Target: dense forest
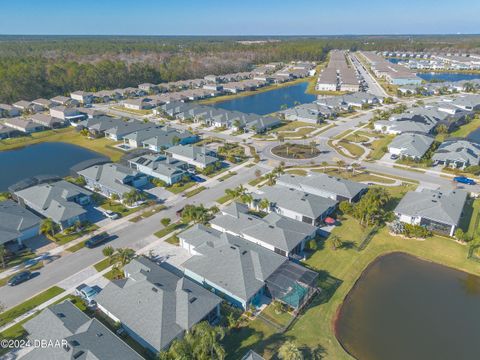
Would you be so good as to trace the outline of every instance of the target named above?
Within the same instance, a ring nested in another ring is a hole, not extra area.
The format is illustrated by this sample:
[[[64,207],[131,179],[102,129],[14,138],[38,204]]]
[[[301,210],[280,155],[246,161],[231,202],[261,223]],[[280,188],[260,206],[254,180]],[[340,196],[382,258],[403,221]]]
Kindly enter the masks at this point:
[[[97,91],[103,89],[111,89],[137,85],[143,82],[159,83],[184,79],[202,77],[208,74],[220,74],[251,69],[256,64],[277,61],[306,60],[319,61],[324,60],[329,50],[335,48],[374,50],[434,50],[441,51],[455,49],[466,51],[480,48],[480,36],[415,36],[323,37],[288,37],[270,38],[271,42],[256,44],[239,43],[240,40],[259,40],[263,38],[203,37],[82,37],[52,36],[41,37],[31,36],[0,36],[0,102],[11,103],[21,99],[31,100],[41,97],[49,97],[77,90]]]

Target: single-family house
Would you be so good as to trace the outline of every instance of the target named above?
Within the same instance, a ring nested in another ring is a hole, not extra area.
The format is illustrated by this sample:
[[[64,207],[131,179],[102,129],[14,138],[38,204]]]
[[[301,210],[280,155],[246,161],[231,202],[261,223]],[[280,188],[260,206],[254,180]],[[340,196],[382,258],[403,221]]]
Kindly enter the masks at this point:
[[[0,245],[4,245],[10,243],[14,243],[22,245],[24,240],[29,239],[38,235],[41,221],[41,218],[31,212],[25,208],[19,205],[15,202],[11,200],[8,200],[0,202]]]
[[[27,188],[15,191],[14,193],[20,204],[25,206],[40,215],[46,218],[51,218],[62,230],[71,226],[78,222],[87,221],[87,210],[83,207],[89,204],[92,193],[89,191],[64,180],[54,182],[38,184]]]
[[[27,331],[28,340],[33,344],[40,344],[37,346],[33,346],[21,357],[25,360],[38,360],[43,359],[70,360],[74,359],[79,360],[89,359],[106,360],[142,360],[142,357],[98,320],[90,317],[82,311],[69,300],[64,300],[63,302],[49,306],[39,314],[33,317],[21,326]]]
[[[100,193],[107,197],[111,197],[113,195],[117,195],[121,200],[125,194],[131,192],[134,188],[138,188],[146,185],[148,179],[146,175],[138,172],[131,168],[115,163],[109,163],[105,164],[92,166],[78,172],[78,175],[82,176],[85,180],[88,188]]]
[[[403,197],[397,206],[394,211],[399,221],[410,224],[423,226],[433,231],[441,233],[446,235],[453,236],[462,216],[465,203],[467,199],[467,192],[460,190],[436,190],[424,189],[418,192],[410,191]]]
[[[80,103],[85,104],[89,104],[93,102],[93,95],[91,92],[79,91],[75,91],[70,94],[70,97],[74,100],[78,101]]]
[[[440,165],[463,169],[466,167],[480,164],[480,144],[463,139],[454,139],[443,141],[433,155],[432,158],[434,165]]]
[[[197,323],[203,321],[213,322],[220,316],[219,305],[222,299],[185,277],[178,274],[164,265],[159,265],[144,257],[137,257],[124,267],[125,279],[112,281],[97,295],[96,300],[99,309],[115,322],[120,324],[124,331],[140,344],[154,354],[167,349],[173,340],[179,339]]]
[[[238,236],[257,244],[283,256],[289,257],[299,255],[301,255],[307,242],[316,236],[317,228],[314,226],[305,222],[297,221],[273,212],[262,218],[250,213],[247,205],[234,202],[220,211],[222,212],[210,221],[212,228]]]
[[[55,118],[47,114],[41,113],[36,113],[30,117],[30,120],[35,123],[40,125],[46,128],[56,128],[61,127],[65,125],[65,121],[61,119],[57,118]]]
[[[204,146],[186,145],[176,145],[165,150],[166,154],[174,159],[179,160],[201,169],[205,169],[209,165],[216,163],[219,159],[213,151],[207,150]]]
[[[257,208],[259,202],[264,199],[268,200],[270,204],[266,211],[269,212],[275,212],[283,216],[315,226],[320,226],[325,218],[330,215],[335,211],[338,202],[330,198],[319,196],[291,188],[287,188],[280,186],[264,186],[257,191],[254,195]]]
[[[187,168],[189,164],[163,155],[147,154],[129,160],[130,167],[142,173],[165,182],[167,185],[171,185],[182,180],[184,176],[188,176]]]
[[[9,118],[4,121],[4,125],[5,125],[18,131],[22,133],[29,134],[40,131],[44,130],[43,126],[30,120],[25,119],[16,117],[17,118]]]
[[[198,135],[195,135],[188,131],[183,131],[168,127],[154,126],[152,127],[137,131],[129,134],[124,137],[124,142],[134,148],[143,147],[151,150],[157,152],[175,145],[184,145],[193,143],[198,141],[199,139]]]
[[[74,123],[85,118],[85,115],[80,113],[77,108],[70,108],[63,106],[58,106],[50,108],[50,116],[65,121],[73,122]]]
[[[18,116],[20,115],[20,111],[19,109],[7,104],[0,104],[0,118],[5,117],[13,117]]]
[[[290,174],[281,175],[277,180],[276,185],[301,191],[323,197],[329,198],[338,202],[342,201],[357,202],[365,192],[369,189],[365,184],[354,182],[350,180],[338,178],[325,174],[317,173],[319,174],[311,174],[307,176],[301,176]]]
[[[412,159],[413,160],[420,160],[430,148],[434,142],[434,138],[428,135],[420,133],[402,133],[394,138],[388,146],[388,151],[390,154]]]

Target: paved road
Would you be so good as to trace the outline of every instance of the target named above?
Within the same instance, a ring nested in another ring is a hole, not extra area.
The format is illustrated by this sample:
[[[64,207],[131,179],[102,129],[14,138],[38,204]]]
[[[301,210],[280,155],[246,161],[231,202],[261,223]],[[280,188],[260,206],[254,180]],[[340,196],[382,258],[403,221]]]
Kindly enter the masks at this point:
[[[207,206],[215,205],[215,200],[224,194],[226,188],[233,188],[241,184],[245,185],[249,181],[254,178],[256,169],[260,169],[262,173],[266,172],[265,167],[255,166],[250,168],[245,168],[235,176],[221,182],[216,181],[206,190],[188,199],[180,197],[170,203],[166,203],[168,208],[152,216],[137,223],[128,222],[109,232],[115,236],[119,236],[108,244],[114,247],[129,247],[137,250],[147,245],[152,234],[162,228],[160,220],[165,217],[170,217],[173,221],[176,217],[176,211],[182,208],[187,204],[203,204]],[[94,249],[85,248],[74,253],[68,253],[43,267],[40,271],[40,275],[27,282],[15,287],[0,286],[0,298],[7,308],[22,302],[26,299],[54,285],[103,259],[102,246]]]
[[[373,77],[360,61],[356,54],[350,54],[353,63],[365,80],[367,82],[368,86],[367,92],[374,94],[376,96],[383,97],[387,97],[389,96],[385,91]]]

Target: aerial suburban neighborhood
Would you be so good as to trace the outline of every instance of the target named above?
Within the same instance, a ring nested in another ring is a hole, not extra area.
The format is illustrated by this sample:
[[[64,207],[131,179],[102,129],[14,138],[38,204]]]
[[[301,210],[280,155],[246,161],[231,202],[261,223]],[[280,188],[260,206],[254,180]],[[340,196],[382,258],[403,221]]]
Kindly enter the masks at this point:
[[[478,359],[477,336],[480,330],[480,39],[468,29],[469,19],[451,14],[451,5],[438,4],[438,13],[454,16],[446,29],[391,13],[391,4],[379,5],[377,11],[401,22],[404,27],[373,20],[364,10],[358,11],[376,27],[370,28],[357,20],[337,26],[339,4],[327,4],[323,10],[338,11],[331,19],[318,15],[333,31],[317,23],[316,36],[271,35],[277,25],[258,15],[278,11],[278,22],[289,28],[288,33],[312,33],[303,24],[289,22],[296,13],[274,8],[279,4],[223,4],[221,9],[209,0],[199,9],[182,4],[147,4],[142,0],[138,4],[118,2],[118,10],[97,4],[106,21],[97,24],[98,15],[68,4],[58,12],[71,27],[66,32],[53,24],[31,24],[18,12],[44,14],[47,20],[57,18],[36,6],[0,4],[0,88],[0,359],[190,360],[413,359]],[[215,8],[222,14],[229,9],[233,34],[216,29],[226,22],[212,15]],[[322,6],[297,2],[307,20]],[[131,12],[133,21],[120,30],[114,20]],[[454,33],[454,22],[471,35],[422,35]],[[168,14],[164,25],[152,16],[161,10]],[[137,35],[176,32],[178,36]],[[391,35],[408,29],[417,35]],[[85,16],[85,27],[73,20]]]

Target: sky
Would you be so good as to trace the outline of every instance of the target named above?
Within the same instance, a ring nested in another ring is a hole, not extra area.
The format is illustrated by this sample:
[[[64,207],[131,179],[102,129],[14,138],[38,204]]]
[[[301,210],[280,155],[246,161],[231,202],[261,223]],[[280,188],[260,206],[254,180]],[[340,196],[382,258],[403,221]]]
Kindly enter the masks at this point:
[[[320,35],[383,34],[480,34],[480,0],[367,0],[196,0],[50,0],[0,0],[0,34],[71,35]]]

